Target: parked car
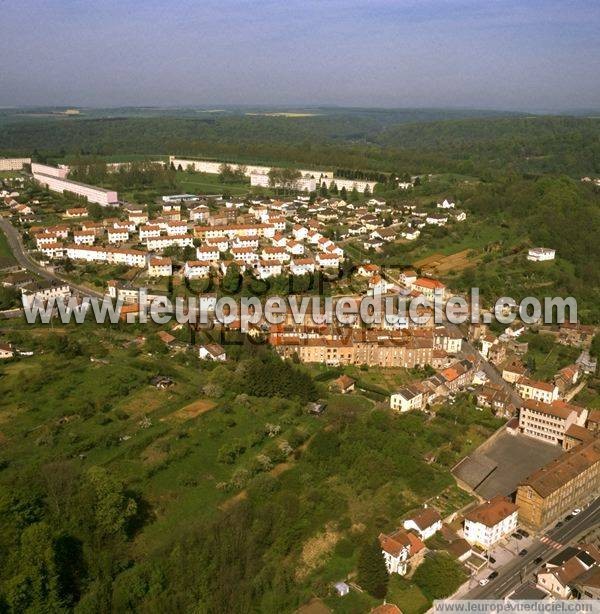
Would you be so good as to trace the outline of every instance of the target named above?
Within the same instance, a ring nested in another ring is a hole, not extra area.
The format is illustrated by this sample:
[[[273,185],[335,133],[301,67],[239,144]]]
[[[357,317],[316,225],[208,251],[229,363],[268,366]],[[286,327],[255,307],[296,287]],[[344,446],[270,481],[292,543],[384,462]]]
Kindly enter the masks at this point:
[[[522,529],[518,529],[518,531],[517,532],[525,538],[527,538],[529,537],[529,533],[526,530]]]
[[[534,564],[538,565],[543,562],[543,557],[536,557],[538,558],[534,559]]]
[[[563,521],[559,521],[555,526],[555,528],[561,528],[559,527],[563,526],[564,522]]]
[[[488,578],[484,578],[480,580],[479,583],[480,586],[485,586],[488,582],[489,584],[489,580]]]
[[[563,519],[565,523],[566,522],[567,522],[573,518],[573,516],[574,515],[570,514],[568,515]]]
[[[490,580],[490,581],[494,579],[499,575],[498,571],[494,571],[488,576],[488,580]]]
[[[572,510],[571,515],[574,516],[575,516],[582,512],[581,508],[574,508],[576,509]]]
[[[519,535],[521,534],[515,532],[515,533],[512,534],[512,537],[518,540],[520,540],[522,539],[522,535]]]
[[[488,559],[489,562],[493,564],[496,563],[496,559],[495,558],[490,556]]]
[[[522,557],[524,556],[528,553],[527,549],[523,549],[517,554],[520,554],[518,555]]]

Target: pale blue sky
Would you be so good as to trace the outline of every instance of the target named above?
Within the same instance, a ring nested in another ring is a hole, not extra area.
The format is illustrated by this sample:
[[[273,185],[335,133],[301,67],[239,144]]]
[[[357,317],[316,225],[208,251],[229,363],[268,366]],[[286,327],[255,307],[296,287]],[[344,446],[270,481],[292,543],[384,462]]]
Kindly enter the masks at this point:
[[[0,0],[0,106],[39,105],[117,106],[122,105],[214,105],[225,104],[306,105],[335,104],[349,106],[437,107],[444,106],[534,110],[600,107],[600,3],[596,0],[280,0]]]

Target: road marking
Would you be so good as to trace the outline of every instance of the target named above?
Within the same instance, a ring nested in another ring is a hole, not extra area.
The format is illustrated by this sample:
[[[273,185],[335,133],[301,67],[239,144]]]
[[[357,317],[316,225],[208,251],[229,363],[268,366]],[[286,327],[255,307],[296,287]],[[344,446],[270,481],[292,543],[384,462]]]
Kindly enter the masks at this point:
[[[554,549],[559,549],[563,547],[562,543],[557,542],[545,534],[544,536],[540,538],[540,541]]]

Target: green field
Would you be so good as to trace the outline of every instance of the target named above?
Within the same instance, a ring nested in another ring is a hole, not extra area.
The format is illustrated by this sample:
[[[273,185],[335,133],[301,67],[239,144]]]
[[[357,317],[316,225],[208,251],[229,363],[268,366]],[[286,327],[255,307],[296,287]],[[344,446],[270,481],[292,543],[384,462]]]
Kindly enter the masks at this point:
[[[0,508],[0,517],[8,521],[19,505],[79,539],[89,539],[79,528],[78,494],[91,468],[101,467],[133,494],[146,513],[138,528],[115,549],[107,543],[104,547],[107,555],[121,557],[124,552],[133,565],[125,575],[115,572],[114,585],[144,578],[150,567],[164,560],[164,553],[183,544],[196,561],[186,561],[185,567],[201,565],[205,557],[223,556],[226,569],[232,564],[212,535],[229,535],[231,514],[247,538],[242,547],[251,561],[266,557],[292,583],[285,592],[274,586],[270,596],[282,605],[302,603],[312,591],[354,571],[358,543],[372,532],[395,529],[404,514],[426,500],[446,512],[457,508],[450,469],[457,459],[485,439],[500,423],[463,400],[428,423],[421,414],[397,416],[360,392],[344,395],[328,393],[328,380],[316,381],[316,394],[329,405],[319,418],[308,415],[296,398],[248,396],[242,374],[244,366],[264,355],[263,349],[226,346],[236,360],[221,365],[201,363],[193,354],[170,352],[155,335],[157,328],[121,325],[106,327],[97,325],[32,327],[11,320],[4,328],[7,338],[36,355],[0,365],[0,459],[19,459],[1,466],[0,485],[11,494],[12,506]],[[60,519],[28,500],[32,493],[48,498],[49,478],[57,463],[71,482]],[[263,521],[279,526],[280,546],[258,539]],[[157,390],[148,383],[157,374],[171,376],[176,384],[167,390]],[[1,537],[8,547],[21,534],[18,523]],[[372,387],[380,380],[374,371],[352,373],[366,378]],[[184,578],[171,568],[168,582],[177,589]],[[390,385],[412,377],[399,371],[390,375]],[[438,462],[430,466],[423,456],[437,449]],[[342,613],[358,595],[334,608]],[[272,368],[265,368],[265,383],[275,376]],[[298,366],[298,373],[316,373],[313,368]],[[408,585],[406,601],[418,588]],[[341,541],[350,543],[342,551],[335,544]],[[221,571],[210,582],[220,583]],[[327,545],[326,534],[332,534],[332,543]],[[5,567],[5,579],[13,567]],[[140,603],[150,598],[143,592]],[[147,341],[139,346],[141,334]],[[289,561],[284,552],[294,553]]]
[[[0,258],[9,260],[14,262],[14,257],[8,243],[6,236],[0,228]]]

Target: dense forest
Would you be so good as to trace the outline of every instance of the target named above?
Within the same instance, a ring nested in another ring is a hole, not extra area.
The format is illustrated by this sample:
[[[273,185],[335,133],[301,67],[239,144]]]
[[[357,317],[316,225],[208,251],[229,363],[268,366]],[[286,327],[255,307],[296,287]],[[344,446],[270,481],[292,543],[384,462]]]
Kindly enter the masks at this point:
[[[386,112],[341,110],[336,112],[298,117],[232,114],[221,115],[140,117],[136,116],[59,119],[50,117],[0,116],[0,152],[19,154],[35,152],[45,157],[62,157],[78,153],[107,155],[122,154],[164,155],[169,153],[210,156],[221,159],[284,164],[309,164],[334,166],[343,168],[406,173],[447,172],[478,174],[513,169],[518,172],[534,173],[555,172],[578,176],[600,172],[600,119],[559,116],[464,117],[440,120],[440,113],[428,115],[428,121],[422,120],[425,112],[401,117]]]

